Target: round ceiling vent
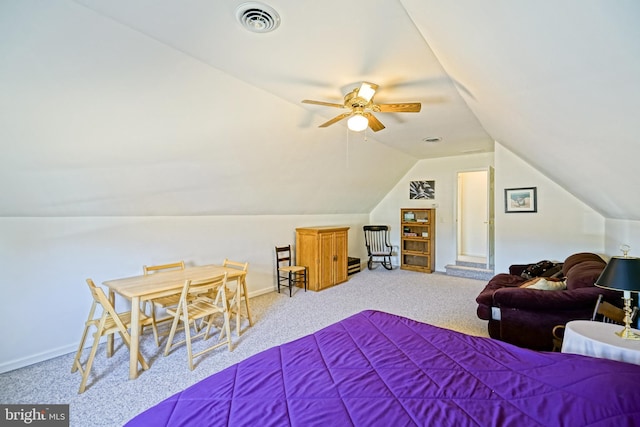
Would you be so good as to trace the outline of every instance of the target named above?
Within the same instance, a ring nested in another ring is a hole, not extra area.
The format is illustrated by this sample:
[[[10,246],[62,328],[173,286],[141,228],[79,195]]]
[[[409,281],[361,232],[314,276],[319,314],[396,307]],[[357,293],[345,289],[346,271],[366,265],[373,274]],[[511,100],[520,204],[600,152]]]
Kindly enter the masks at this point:
[[[261,33],[271,32],[279,26],[280,22],[280,18],[277,12],[269,6],[258,2],[248,2],[240,5],[236,10],[236,17],[243,27],[252,32]]]

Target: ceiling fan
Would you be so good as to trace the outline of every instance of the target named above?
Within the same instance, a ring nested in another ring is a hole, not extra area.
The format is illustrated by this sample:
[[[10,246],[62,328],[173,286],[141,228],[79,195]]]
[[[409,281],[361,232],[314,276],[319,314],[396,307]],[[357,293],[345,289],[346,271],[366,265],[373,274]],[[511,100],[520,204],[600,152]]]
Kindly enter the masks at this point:
[[[381,104],[374,103],[373,98],[379,86],[375,84],[367,82],[363,82],[359,88],[355,88],[344,97],[344,103],[341,104],[310,100],[303,100],[302,103],[313,104],[332,107],[348,109],[348,112],[341,114],[322,124],[318,127],[327,127],[343,119],[349,117],[348,124],[349,129],[355,131],[362,131],[369,127],[376,133],[386,127],[371,113],[377,113],[419,112],[422,104],[417,102],[407,103]]]

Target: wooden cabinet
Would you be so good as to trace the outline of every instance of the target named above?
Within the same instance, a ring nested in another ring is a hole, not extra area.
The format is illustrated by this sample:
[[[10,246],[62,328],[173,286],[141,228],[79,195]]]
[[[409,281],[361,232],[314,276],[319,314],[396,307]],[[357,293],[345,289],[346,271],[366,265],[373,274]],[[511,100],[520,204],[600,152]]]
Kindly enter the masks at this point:
[[[308,266],[308,289],[316,291],[347,281],[348,277],[348,227],[325,226],[325,227],[296,228],[296,265]]]
[[[407,209],[401,209],[400,217],[401,227],[401,269],[430,273],[434,270],[435,242],[435,209]]]

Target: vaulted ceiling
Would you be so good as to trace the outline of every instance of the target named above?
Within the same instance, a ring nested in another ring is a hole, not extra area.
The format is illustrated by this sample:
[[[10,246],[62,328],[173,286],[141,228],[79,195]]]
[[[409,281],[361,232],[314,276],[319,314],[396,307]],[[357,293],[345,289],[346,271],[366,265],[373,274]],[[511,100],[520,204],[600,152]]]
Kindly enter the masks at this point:
[[[164,215],[368,213],[417,160],[491,151],[495,139],[607,217],[640,220],[640,193],[635,190],[640,83],[640,3],[633,0],[565,1],[324,0],[320,1],[264,0],[280,14],[281,24],[274,32],[259,34],[248,31],[236,21],[235,10],[244,1],[184,0],[61,0],[54,2],[18,0],[0,2],[0,145],[0,177],[4,183],[0,216]],[[324,129],[317,127],[343,111],[299,102],[306,98],[341,104],[344,95],[364,80],[379,84],[375,102],[422,102],[420,113],[378,113],[387,129],[357,133],[348,131],[344,120]],[[443,138],[435,144],[422,141],[428,137]]]

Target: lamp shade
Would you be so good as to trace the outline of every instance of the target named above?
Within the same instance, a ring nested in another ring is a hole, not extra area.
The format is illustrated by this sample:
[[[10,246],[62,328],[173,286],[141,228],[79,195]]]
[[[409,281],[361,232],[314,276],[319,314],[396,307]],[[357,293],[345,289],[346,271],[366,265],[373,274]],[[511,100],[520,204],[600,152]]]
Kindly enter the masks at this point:
[[[361,114],[355,114],[347,120],[347,124],[349,129],[353,131],[358,132],[365,130],[368,126],[368,119]]]
[[[612,257],[607,265],[595,283],[595,285],[600,287],[614,290],[640,292],[640,258],[630,257]]]

